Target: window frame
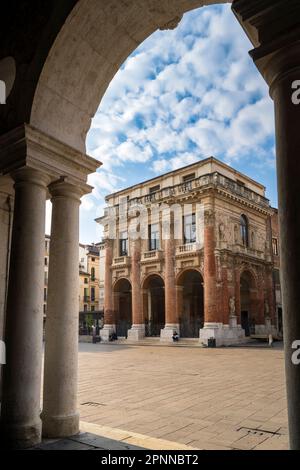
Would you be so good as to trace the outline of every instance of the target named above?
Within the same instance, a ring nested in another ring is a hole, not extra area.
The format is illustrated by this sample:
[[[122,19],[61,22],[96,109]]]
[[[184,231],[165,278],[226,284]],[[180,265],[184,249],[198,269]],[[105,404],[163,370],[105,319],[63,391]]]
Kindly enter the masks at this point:
[[[187,245],[196,243],[197,239],[196,213],[193,213],[183,216],[183,237],[184,245]],[[191,222],[187,223],[187,219],[188,219],[191,218]],[[189,233],[187,233],[187,228],[189,231]]]
[[[148,245],[149,251],[156,251],[160,250],[160,227],[159,223],[155,223],[157,224],[151,224],[148,226],[149,246]],[[153,227],[157,227],[157,231],[153,231]],[[153,235],[156,235],[154,238]]]
[[[129,251],[128,236],[128,232],[126,231],[124,231],[119,233],[119,256],[122,257],[128,256]],[[124,237],[121,235],[125,235],[126,233],[126,238],[122,238]]]
[[[244,214],[243,213],[240,217],[240,231],[241,241],[243,246],[248,248],[249,246],[249,224],[247,216]]]

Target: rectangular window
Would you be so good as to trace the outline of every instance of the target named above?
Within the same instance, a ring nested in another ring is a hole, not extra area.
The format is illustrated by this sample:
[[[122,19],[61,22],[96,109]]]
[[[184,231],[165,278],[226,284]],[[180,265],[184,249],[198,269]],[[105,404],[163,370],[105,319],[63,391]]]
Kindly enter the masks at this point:
[[[94,302],[95,300],[95,288],[91,288],[91,301]]]
[[[184,224],[183,222],[184,230],[184,244],[189,244],[196,243],[196,218],[195,214],[193,214],[184,217]]]
[[[272,238],[272,244],[273,254],[274,256],[278,256],[278,242],[277,238]]]
[[[88,278],[85,278],[84,281],[85,284],[88,284]]]
[[[95,312],[95,306],[92,306],[91,309],[92,312]]]
[[[194,180],[196,178],[196,174],[194,173],[190,173],[192,174],[189,174],[183,177],[183,181],[184,183],[187,182]]]
[[[160,235],[159,224],[152,224],[154,225],[149,225],[149,251],[156,251],[160,249]]]
[[[88,302],[89,300],[88,288],[84,288],[84,302]]]
[[[127,232],[121,232],[119,236],[119,248],[120,256],[128,256],[128,236]]]
[[[44,288],[44,302],[47,302],[47,288]]]
[[[88,306],[86,305],[84,305],[84,311],[87,312],[88,310]]]
[[[45,258],[45,266],[48,266],[48,258]]]
[[[149,189],[149,194],[152,194],[160,190],[160,185],[155,185],[157,186],[154,186],[150,188]]]

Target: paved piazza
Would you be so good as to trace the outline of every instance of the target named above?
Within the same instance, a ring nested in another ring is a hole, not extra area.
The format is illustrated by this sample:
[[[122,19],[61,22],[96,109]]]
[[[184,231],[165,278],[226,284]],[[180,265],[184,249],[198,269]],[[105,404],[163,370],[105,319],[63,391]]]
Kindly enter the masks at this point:
[[[199,449],[287,449],[288,445],[284,374],[284,357],[282,348],[278,345],[273,349],[262,347],[211,349],[204,349],[196,347],[104,345],[79,344],[79,401],[82,421],[97,424],[111,431],[110,437],[121,435],[123,440],[139,445],[137,439],[129,440],[138,435],[144,439],[143,446],[151,449],[151,442],[161,442],[161,448],[186,448],[186,446]]]

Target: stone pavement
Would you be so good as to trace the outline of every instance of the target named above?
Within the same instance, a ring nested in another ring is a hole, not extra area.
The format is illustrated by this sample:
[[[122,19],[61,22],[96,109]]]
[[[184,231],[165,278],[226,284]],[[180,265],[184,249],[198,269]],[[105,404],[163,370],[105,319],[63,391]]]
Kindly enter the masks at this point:
[[[270,349],[265,345],[237,348],[205,349],[192,347],[136,346],[123,344],[104,345],[81,344],[79,358],[79,402],[82,421],[98,425],[92,428],[81,427],[83,431],[139,447],[151,449],[185,449],[189,448],[204,449],[288,449],[286,401],[284,375],[284,358],[282,348]]]

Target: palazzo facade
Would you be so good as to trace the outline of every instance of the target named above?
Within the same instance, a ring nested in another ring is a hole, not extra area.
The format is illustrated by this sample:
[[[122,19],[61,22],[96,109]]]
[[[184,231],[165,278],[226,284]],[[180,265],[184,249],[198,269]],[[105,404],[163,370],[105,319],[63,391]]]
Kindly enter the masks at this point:
[[[227,345],[245,341],[247,337],[277,333],[278,325],[274,279],[274,241],[272,235],[272,219],[278,215],[266,198],[263,186],[212,157],[207,159],[134,186],[106,197],[108,206],[103,217],[97,221],[104,225],[106,246],[104,296],[105,327],[102,334],[104,341],[113,330],[120,336],[136,340],[149,336],[159,337],[164,341],[172,341],[174,329],[184,338],[198,338],[206,345],[209,338],[215,338],[217,346]]]

